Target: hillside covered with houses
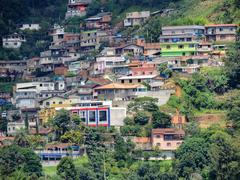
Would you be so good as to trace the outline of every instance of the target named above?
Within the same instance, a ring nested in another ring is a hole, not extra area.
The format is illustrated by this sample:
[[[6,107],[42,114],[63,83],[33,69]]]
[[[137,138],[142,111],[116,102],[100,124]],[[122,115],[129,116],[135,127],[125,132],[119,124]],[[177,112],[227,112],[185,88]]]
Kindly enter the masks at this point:
[[[240,92],[240,57],[239,0],[188,0],[166,0],[137,1],[113,0],[107,1],[91,0],[31,1],[3,0],[0,16],[0,34],[1,40],[0,59],[0,177],[7,179],[79,179],[86,180],[157,179],[210,179],[240,179],[240,158],[239,154]]]

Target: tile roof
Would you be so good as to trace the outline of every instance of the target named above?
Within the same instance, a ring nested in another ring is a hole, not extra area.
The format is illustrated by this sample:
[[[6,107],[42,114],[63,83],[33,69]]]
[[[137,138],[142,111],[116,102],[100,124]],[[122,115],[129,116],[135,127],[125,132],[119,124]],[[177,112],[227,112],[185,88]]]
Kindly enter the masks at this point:
[[[39,135],[46,135],[54,131],[52,130],[54,129],[48,128],[43,128],[39,129]],[[32,135],[36,134],[36,129],[34,128],[35,129],[30,129],[30,134],[34,134]]]
[[[159,128],[157,129],[152,129],[152,134],[178,134],[185,135],[185,132],[184,131],[180,129],[170,128]]]
[[[100,85],[104,85],[109,83],[112,82],[108,79],[106,79],[102,77],[90,77],[87,79],[95,83]]]
[[[147,137],[134,137],[133,140],[134,143],[150,143],[151,142],[151,138]]]

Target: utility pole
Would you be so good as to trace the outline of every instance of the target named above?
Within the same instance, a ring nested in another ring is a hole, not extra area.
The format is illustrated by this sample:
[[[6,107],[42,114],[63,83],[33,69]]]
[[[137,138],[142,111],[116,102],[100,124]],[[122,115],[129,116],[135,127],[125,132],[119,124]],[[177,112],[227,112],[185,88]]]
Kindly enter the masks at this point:
[[[104,163],[103,161],[104,171],[104,180],[106,180],[106,173],[105,160],[105,150],[104,152],[103,157]]]

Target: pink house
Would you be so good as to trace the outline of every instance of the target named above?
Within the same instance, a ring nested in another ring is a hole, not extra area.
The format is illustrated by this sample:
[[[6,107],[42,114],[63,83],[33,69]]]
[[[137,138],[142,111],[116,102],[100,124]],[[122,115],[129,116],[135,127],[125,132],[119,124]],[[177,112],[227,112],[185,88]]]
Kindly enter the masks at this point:
[[[185,136],[185,132],[182,130],[180,130],[172,128],[162,128],[158,129],[152,129],[152,146],[153,148],[157,148],[161,150],[175,150],[182,144],[184,136]]]
[[[158,73],[157,69],[155,64],[149,64],[145,62],[142,63],[142,64],[137,67],[131,67],[131,71],[133,76],[148,75],[157,75]]]

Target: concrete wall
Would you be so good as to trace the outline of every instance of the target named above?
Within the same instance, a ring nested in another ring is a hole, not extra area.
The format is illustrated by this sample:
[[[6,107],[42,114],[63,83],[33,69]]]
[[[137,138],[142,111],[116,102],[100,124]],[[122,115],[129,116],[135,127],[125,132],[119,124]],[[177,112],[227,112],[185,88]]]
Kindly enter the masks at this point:
[[[182,140],[164,140],[162,135],[159,137],[161,138],[153,137],[152,142],[152,146],[155,147],[159,148],[161,150],[175,150],[182,144]]]
[[[110,116],[111,120],[111,124],[109,125],[113,126],[120,127],[124,125],[124,121],[123,123],[124,118],[126,118],[126,108],[125,108],[114,107],[110,109],[111,117]]]

